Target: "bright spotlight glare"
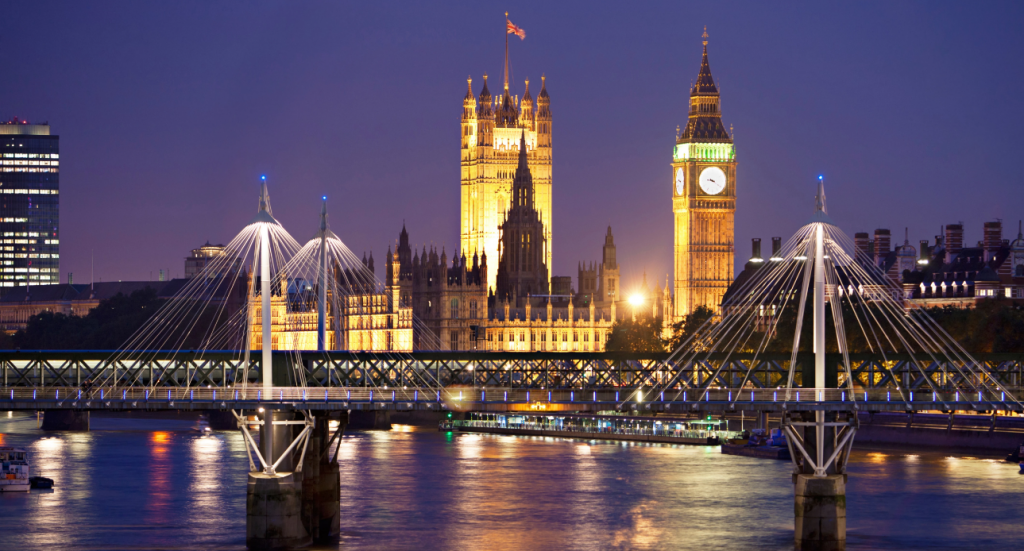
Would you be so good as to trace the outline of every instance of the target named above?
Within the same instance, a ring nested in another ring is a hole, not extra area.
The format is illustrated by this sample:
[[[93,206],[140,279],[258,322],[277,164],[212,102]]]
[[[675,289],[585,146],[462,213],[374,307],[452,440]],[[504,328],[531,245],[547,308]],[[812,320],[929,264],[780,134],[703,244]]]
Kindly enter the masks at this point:
[[[638,306],[644,304],[644,298],[641,294],[637,293],[629,297],[628,302],[633,306]]]
[[[265,175],[261,175],[261,180],[265,181],[266,180],[266,176]]]

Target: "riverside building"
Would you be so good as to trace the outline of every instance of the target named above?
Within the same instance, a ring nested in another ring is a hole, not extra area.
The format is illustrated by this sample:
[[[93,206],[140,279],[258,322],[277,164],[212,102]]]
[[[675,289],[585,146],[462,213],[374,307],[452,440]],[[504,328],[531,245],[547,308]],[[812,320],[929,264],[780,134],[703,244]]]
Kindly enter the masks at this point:
[[[59,282],[59,136],[51,134],[49,124],[33,124],[13,118],[6,122],[0,122],[0,242],[0,295],[14,286],[55,284]]]

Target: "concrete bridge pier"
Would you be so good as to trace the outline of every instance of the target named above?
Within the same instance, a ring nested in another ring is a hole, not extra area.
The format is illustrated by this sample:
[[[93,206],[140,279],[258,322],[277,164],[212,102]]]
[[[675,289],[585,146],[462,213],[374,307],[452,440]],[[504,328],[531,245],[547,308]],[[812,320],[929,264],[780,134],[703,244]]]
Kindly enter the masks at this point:
[[[301,548],[316,543],[329,543],[337,540],[340,533],[340,476],[336,456],[332,462],[330,455],[339,443],[340,435],[333,440],[329,425],[332,415],[326,412],[313,412],[314,423],[302,454],[302,442],[286,453],[287,448],[305,428],[305,424],[273,425],[274,460],[284,458],[274,471],[258,470],[249,473],[247,492],[247,527],[246,546],[253,550],[277,550]],[[300,421],[305,417],[299,412],[268,412],[267,419],[274,418],[278,421]],[[343,431],[348,415],[334,413],[333,418],[341,423]],[[261,429],[261,441],[267,429],[265,424]],[[298,462],[301,455],[301,468]]]
[[[266,473],[262,471],[249,472],[247,489],[246,514],[246,546],[251,550],[279,550],[299,548],[309,546],[312,541],[301,520],[302,484],[301,473],[284,472],[278,473]]]
[[[259,551],[292,549],[310,546],[312,540],[302,520],[303,477],[301,472],[293,472],[291,457],[286,457],[276,469],[260,469],[249,472],[246,499],[246,545],[249,549]],[[269,436],[268,431],[273,431],[273,454],[265,460],[271,464],[280,457],[292,440],[293,427],[302,425],[273,425],[274,420],[293,420],[294,414],[267,410],[259,415],[265,421],[260,430],[261,445]]]
[[[315,425],[303,463],[303,488],[302,511],[303,521],[308,532],[316,543],[329,543],[337,540],[340,534],[340,474],[337,458],[330,458],[339,443],[341,432],[333,441],[329,423],[332,419],[340,422],[339,430],[343,432],[347,423],[347,416],[345,412],[330,414],[326,412],[314,412]]]
[[[47,410],[44,413],[41,429],[45,431],[90,431],[90,415],[89,411],[72,410]]]
[[[847,433],[837,430],[836,424],[847,422],[843,413],[819,411],[791,414],[790,422],[798,422],[803,426],[791,426],[792,431],[802,437],[802,446],[797,442],[792,442],[791,449],[796,467],[793,477],[794,487],[795,539],[796,549],[802,551],[845,551],[846,537],[846,481],[845,466],[852,439],[845,446],[842,439]],[[837,447],[842,447],[833,461],[829,461]]]
[[[797,551],[845,551],[846,535],[846,508],[845,475],[829,475],[822,477],[798,473],[794,478],[795,541]]]

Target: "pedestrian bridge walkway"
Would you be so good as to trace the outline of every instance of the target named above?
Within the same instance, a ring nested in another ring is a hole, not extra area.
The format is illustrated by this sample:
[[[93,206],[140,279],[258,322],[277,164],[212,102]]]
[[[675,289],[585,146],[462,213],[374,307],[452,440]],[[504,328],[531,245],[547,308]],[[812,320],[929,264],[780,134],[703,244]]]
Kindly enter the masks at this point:
[[[287,410],[440,410],[491,412],[510,411],[536,412],[555,411],[592,412],[618,410],[645,413],[708,411],[808,411],[825,409],[831,411],[1024,411],[1019,403],[1000,393],[959,391],[943,392],[870,389],[851,391],[836,389],[758,389],[697,388],[664,390],[656,393],[651,387],[623,387],[597,390],[577,389],[559,389],[547,390],[452,386],[441,388],[425,387],[381,388],[351,387],[312,388],[308,387],[275,387],[269,394],[258,386],[216,387],[121,387],[112,385],[97,387],[0,387],[0,410],[37,410],[60,409],[98,410],[248,410],[260,408]]]

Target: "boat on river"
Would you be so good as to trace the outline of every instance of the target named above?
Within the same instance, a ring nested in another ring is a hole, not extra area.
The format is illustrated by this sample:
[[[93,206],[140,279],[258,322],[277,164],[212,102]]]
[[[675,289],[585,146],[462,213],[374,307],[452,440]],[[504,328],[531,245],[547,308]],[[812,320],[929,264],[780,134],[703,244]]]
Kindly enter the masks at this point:
[[[781,429],[771,429],[770,433],[764,429],[754,429],[751,433],[749,441],[744,444],[722,443],[721,450],[723,454],[770,459],[789,460],[791,457],[785,435]]]
[[[26,450],[12,447],[0,447],[0,492],[28,492],[30,488],[30,469]]]

